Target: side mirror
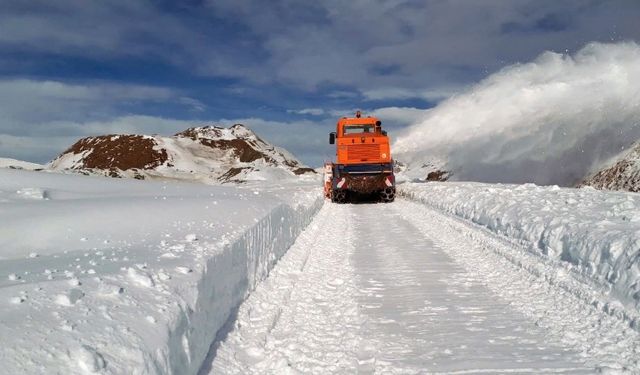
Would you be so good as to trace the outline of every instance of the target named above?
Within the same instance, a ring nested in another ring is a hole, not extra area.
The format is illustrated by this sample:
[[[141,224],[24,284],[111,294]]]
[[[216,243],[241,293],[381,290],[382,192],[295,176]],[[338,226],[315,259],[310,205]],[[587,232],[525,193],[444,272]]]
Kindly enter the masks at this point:
[[[331,132],[329,135],[329,144],[335,144],[336,133],[335,132]]]

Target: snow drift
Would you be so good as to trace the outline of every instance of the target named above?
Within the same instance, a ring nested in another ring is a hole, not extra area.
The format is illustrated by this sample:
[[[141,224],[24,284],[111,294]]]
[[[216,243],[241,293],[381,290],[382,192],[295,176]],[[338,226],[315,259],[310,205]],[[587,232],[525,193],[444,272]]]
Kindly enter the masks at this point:
[[[556,186],[542,187],[531,184],[513,185],[450,182],[446,183],[406,183],[398,186],[399,194],[468,220],[522,243],[534,253],[549,261],[563,263],[569,271],[575,272],[587,282],[592,284],[594,290],[600,289],[610,297],[610,302],[602,308],[629,320],[636,330],[640,330],[640,196],[631,193],[598,191],[592,188],[574,189],[563,189]],[[560,281],[565,275],[555,275]],[[630,312],[625,312],[624,304]]]
[[[168,178],[192,180],[209,183],[232,182],[243,182],[255,180],[279,180],[314,171],[300,163],[293,155],[264,141],[248,128],[239,123],[228,128],[210,126],[190,128],[171,137],[123,134],[106,135],[81,139],[47,165],[50,170],[65,170],[88,174],[141,179],[152,178]]]
[[[443,160],[447,169],[453,172],[452,179],[491,182],[501,182],[574,185],[640,137],[640,46],[633,42],[612,44],[590,43],[573,56],[546,51],[531,63],[513,65],[490,76],[466,91],[443,102],[436,107],[425,112],[423,120],[412,126],[397,138],[394,146],[395,158],[405,163],[423,179],[428,171],[419,170],[433,164],[433,160]]]

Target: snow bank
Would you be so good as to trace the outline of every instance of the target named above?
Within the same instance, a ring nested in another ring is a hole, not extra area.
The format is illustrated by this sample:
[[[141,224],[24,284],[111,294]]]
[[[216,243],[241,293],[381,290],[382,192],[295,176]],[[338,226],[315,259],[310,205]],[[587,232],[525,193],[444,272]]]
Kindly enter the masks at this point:
[[[572,189],[554,187],[542,187],[530,184],[520,185],[495,185],[475,183],[406,183],[398,186],[399,194],[471,221],[499,234],[521,241],[542,257],[567,263],[571,268],[597,287],[601,287],[615,302],[607,308],[624,311],[615,307],[622,302],[636,317],[640,311],[640,196],[632,193],[604,192],[590,188]],[[640,320],[632,323],[640,329]]]
[[[471,88],[445,101],[424,113],[423,119],[398,136],[393,146],[395,159],[408,164],[410,169],[418,169],[434,160],[444,159],[448,164],[445,169],[453,171],[453,179],[472,181],[573,185],[640,138],[640,84],[640,46],[633,42],[612,44],[590,43],[574,55],[546,52],[532,62],[510,66],[490,76]]]
[[[269,271],[315,214],[323,202],[316,182],[285,185],[248,184],[241,187],[225,187],[193,184],[110,179],[0,169],[0,336],[0,360],[6,373],[87,374],[197,374],[216,335],[240,304]],[[17,191],[46,192],[46,199],[24,199]]]

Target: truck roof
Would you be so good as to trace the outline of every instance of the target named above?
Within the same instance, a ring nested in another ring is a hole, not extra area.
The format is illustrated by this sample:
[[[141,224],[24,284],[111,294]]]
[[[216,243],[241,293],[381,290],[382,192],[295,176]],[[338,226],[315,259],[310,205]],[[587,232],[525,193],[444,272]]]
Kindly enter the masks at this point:
[[[344,117],[338,120],[338,124],[349,125],[368,125],[372,124],[376,125],[379,120],[375,117],[367,116],[369,117],[359,117],[361,118],[353,117]]]
[[[365,125],[374,124],[379,120],[375,117],[367,116],[369,117],[344,117],[339,120],[338,121],[339,124],[352,125],[356,125],[360,124]]]

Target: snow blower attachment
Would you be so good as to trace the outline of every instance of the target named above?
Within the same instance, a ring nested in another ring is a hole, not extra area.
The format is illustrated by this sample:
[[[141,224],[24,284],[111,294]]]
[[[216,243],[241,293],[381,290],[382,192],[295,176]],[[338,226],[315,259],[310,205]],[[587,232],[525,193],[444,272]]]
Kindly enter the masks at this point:
[[[343,203],[356,196],[367,196],[374,197],[384,202],[392,202],[395,197],[395,180],[393,172],[393,164],[390,153],[390,142],[386,131],[382,130],[381,123],[376,117],[362,117],[359,110],[354,118],[343,117],[337,123],[336,132],[330,133],[329,144],[336,144],[336,153],[337,159],[335,163],[326,163],[324,167],[324,191],[325,197],[330,198],[332,202]]]

